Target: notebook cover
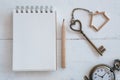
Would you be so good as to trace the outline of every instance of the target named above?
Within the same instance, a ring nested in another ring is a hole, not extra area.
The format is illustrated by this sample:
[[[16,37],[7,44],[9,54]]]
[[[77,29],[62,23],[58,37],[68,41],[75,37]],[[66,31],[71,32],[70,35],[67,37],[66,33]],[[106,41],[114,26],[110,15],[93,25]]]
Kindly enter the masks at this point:
[[[51,13],[16,13],[16,11],[14,11],[13,14],[13,71],[52,71],[56,70],[56,14],[55,12]]]

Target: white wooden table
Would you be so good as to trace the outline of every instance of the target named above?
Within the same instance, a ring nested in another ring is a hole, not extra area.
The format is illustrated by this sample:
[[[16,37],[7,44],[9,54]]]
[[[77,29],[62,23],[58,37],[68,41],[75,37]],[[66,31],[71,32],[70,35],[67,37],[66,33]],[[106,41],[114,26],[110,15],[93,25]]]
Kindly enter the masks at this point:
[[[93,66],[103,63],[103,64],[107,64],[111,66],[113,66],[113,60],[116,59],[120,59],[120,10],[120,0],[71,0],[0,0],[0,80],[83,80],[84,75],[88,75]],[[13,41],[12,34],[12,28],[13,30],[12,23],[12,10],[18,5],[22,6],[29,5],[53,5],[57,11],[57,24],[58,22],[57,29],[57,62],[58,60],[57,67],[57,71],[53,72],[13,72],[12,69],[12,39]],[[88,9],[92,11],[96,11],[97,10],[106,12],[110,19],[110,21],[98,32],[97,33],[90,29],[88,25],[88,21],[89,17],[81,11],[76,13],[76,18],[80,19],[82,21],[83,25],[83,29],[90,39],[94,42],[96,46],[99,46],[103,44],[104,46],[107,50],[102,57],[98,56],[98,55],[86,41],[82,39],[82,35],[81,37],[78,33],[73,32],[69,27],[72,9],[77,7],[84,8]],[[65,24],[67,28],[67,36],[66,41],[67,39],[66,47],[67,51],[66,52],[66,63],[67,68],[62,70],[61,65],[61,31],[60,33],[61,29],[62,19],[65,18]],[[120,80],[120,72],[116,72],[116,75],[117,79],[115,80]]]

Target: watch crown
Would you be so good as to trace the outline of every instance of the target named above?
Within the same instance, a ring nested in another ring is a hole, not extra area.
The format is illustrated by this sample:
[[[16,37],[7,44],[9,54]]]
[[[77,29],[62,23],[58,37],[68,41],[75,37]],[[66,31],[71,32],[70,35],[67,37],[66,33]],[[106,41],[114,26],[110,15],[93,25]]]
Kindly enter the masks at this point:
[[[114,69],[120,71],[120,60],[118,59],[117,58],[114,62]]]
[[[84,80],[89,80],[87,76],[84,76]]]

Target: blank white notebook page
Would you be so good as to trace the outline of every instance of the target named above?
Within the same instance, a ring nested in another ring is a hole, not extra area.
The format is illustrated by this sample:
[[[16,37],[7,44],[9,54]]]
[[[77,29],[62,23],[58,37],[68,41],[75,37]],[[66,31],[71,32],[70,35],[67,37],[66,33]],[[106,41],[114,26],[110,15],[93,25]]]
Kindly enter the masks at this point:
[[[13,70],[16,71],[52,71],[56,70],[56,23],[55,12],[49,13],[51,12],[45,13],[46,12],[40,13],[42,12],[34,13],[36,12],[30,13],[31,12],[27,13],[23,12],[24,13],[18,12],[17,14],[15,10],[13,13]]]

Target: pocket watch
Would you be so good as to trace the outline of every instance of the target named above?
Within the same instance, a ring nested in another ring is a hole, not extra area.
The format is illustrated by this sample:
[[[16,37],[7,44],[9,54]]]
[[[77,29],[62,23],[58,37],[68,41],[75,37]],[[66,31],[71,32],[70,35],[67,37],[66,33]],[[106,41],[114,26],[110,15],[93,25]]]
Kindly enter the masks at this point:
[[[114,66],[112,67],[109,66],[104,64],[97,65],[94,67],[93,68],[90,72],[89,77],[89,79],[86,75],[84,78],[84,80],[115,80],[116,79],[115,74],[115,70],[119,71],[120,69],[120,60],[116,59],[115,61],[114,59]]]

